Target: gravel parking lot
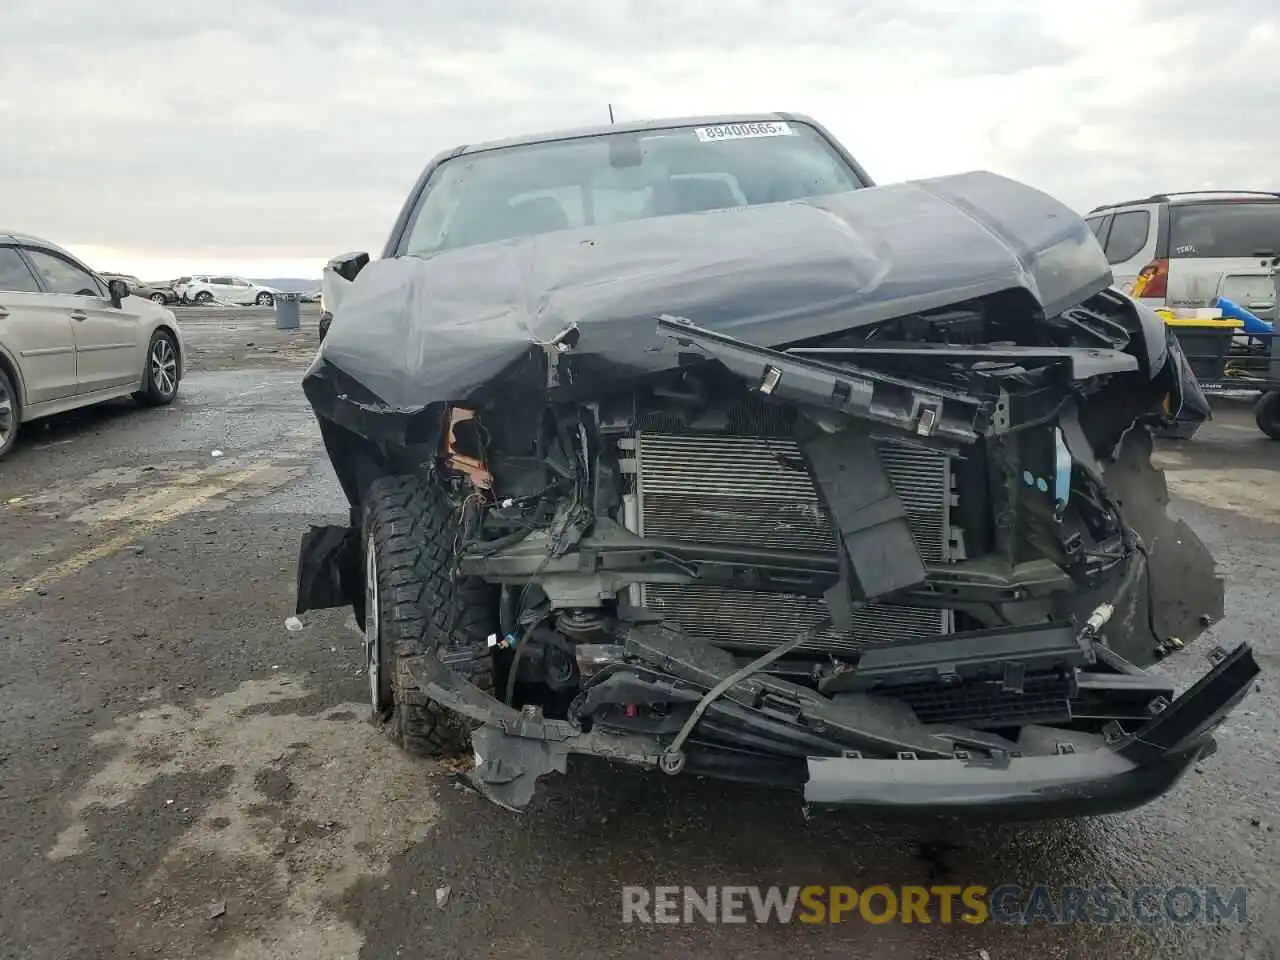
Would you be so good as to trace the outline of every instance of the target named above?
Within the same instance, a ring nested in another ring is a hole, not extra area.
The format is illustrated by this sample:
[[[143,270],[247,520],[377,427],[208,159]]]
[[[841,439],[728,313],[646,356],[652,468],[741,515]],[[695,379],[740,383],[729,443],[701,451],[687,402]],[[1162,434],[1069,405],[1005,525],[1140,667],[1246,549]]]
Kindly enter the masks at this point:
[[[300,304],[301,326],[298,330],[276,330],[274,310],[266,308],[173,307],[181,325],[193,370],[208,371],[264,366],[306,366],[318,346],[317,327],[320,309],[316,304]]]
[[[0,473],[0,877],[0,958],[528,957],[765,957],[1022,958],[1273,957],[1280,955],[1280,840],[1280,729],[1276,685],[1280,662],[1273,587],[1280,565],[1280,447],[1255,431],[1247,407],[1225,407],[1194,442],[1160,448],[1176,507],[1213,547],[1228,579],[1228,618],[1165,665],[1184,684],[1202,671],[1208,649],[1251,640],[1267,674],[1221,732],[1219,749],[1169,796],[1131,815],[1026,827],[867,823],[836,815],[807,821],[793,798],[688,779],[660,779],[584,764],[544,781],[532,807],[518,816],[488,804],[458,784],[452,768],[408,759],[366,722],[362,653],[345,611],[306,616],[302,631],[288,632],[298,538],[310,523],[340,520],[346,510],[298,383],[317,346],[315,307],[305,307],[300,331],[276,331],[270,310],[179,309],[192,360],[178,404],[148,411],[120,402],[32,428]],[[623,925],[622,885],[783,884],[979,884],[1247,886],[1247,925],[867,925]]]

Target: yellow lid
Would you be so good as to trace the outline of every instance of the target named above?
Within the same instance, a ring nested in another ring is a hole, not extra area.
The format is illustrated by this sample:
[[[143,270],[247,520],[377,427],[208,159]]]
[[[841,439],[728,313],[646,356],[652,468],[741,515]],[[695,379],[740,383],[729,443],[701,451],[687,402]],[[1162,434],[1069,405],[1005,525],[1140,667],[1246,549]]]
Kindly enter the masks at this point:
[[[1243,321],[1237,319],[1223,318],[1206,319],[1165,317],[1166,325],[1182,328],[1197,328],[1217,330],[1243,328]]]

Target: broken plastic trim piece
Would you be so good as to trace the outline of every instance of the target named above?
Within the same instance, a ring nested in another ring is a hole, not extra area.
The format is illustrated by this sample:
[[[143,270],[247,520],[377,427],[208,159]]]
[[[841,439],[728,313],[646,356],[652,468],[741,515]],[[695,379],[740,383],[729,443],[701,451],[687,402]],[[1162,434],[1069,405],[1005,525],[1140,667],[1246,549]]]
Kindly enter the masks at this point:
[[[1004,819],[1090,816],[1124,811],[1146,804],[1167,792],[1197,759],[1215,749],[1211,732],[1246,695],[1260,671],[1248,644],[1242,644],[1195,684],[1130,736],[1118,738],[1092,750],[1066,749],[1054,755],[922,760],[808,757],[809,778],[804,790],[805,802],[818,807],[835,806],[927,815],[988,814]]]
[[[820,432],[799,444],[821,501],[830,516],[841,548],[840,581],[841,590],[828,596],[837,629],[852,631],[851,603],[921,586],[928,574],[914,542],[906,511],[865,424],[854,421],[837,433]]]
[[[1184,750],[1208,736],[1210,732],[1244,697],[1261,671],[1248,644],[1240,644],[1182,695],[1145,725],[1114,746],[1117,752],[1134,762],[1148,762],[1164,754]]]
[[[1006,627],[949,635],[939,639],[909,640],[868,649],[861,654],[856,667],[841,670],[819,681],[819,690],[825,694],[875,691],[910,684],[1003,679],[1012,667],[1024,674],[1054,671],[1072,672],[1095,661],[1092,646],[1069,622],[1018,627]]]
[[[531,800],[537,779],[550,772],[566,772],[568,753],[588,755],[654,768],[663,749],[657,741],[643,736],[588,733],[566,721],[546,719],[534,711],[518,711],[457,677],[446,665],[432,655],[420,655],[403,661],[418,692],[446,709],[482,725],[472,734],[476,765],[471,775],[472,783],[485,797],[509,810],[519,810]]]
[[[854,361],[873,358],[887,359],[904,358],[967,362],[1056,363],[1068,365],[1071,379],[1078,381],[1109,375],[1133,372],[1139,369],[1137,357],[1119,350],[1099,348],[977,345],[961,347],[948,344],[912,343],[908,344],[865,345],[853,347],[798,347],[787,349],[787,355],[822,361]]]
[[[685,346],[697,348],[766,395],[891,425],[908,432],[971,443],[989,429],[989,404],[966,393],[936,385],[922,383],[842,363],[838,365],[807,359],[748,343],[720,333],[704,329],[685,319],[664,315],[657,319],[659,333]]]

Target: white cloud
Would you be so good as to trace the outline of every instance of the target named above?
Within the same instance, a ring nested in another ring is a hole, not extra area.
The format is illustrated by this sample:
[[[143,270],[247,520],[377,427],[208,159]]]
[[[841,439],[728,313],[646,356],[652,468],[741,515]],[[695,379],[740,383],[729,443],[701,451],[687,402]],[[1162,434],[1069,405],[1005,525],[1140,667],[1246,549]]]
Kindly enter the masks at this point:
[[[379,248],[409,186],[431,155],[456,143],[604,121],[609,101],[619,118],[783,109],[809,113],[825,123],[881,182],[985,167],[1028,181],[1080,209],[1131,195],[1200,186],[1276,187],[1272,159],[1280,152],[1279,63],[1273,52],[1280,16],[1266,0],[1225,0],[1206,7],[1184,0],[970,0],[875,0],[857,5],[819,0],[797,7],[746,0],[539,4],[482,0],[466,5],[406,0],[251,0],[212,8],[189,0],[137,0],[113,6],[82,0],[46,0],[0,10],[6,54],[0,61],[0,205],[6,225],[95,250],[113,266],[150,274],[214,268],[263,273],[255,264],[310,266],[339,250]]]

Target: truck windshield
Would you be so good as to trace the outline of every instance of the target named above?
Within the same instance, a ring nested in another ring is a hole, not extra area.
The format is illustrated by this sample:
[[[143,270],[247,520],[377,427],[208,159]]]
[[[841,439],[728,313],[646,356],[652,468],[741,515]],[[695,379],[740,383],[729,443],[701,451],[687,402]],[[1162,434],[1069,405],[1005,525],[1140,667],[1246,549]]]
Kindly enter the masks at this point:
[[[399,255],[424,256],[446,250],[556,231],[671,215],[801,199],[857,189],[865,184],[815,128],[798,122],[762,121],[697,127],[676,127],[498,148],[447,160],[434,171],[418,202],[398,251]]]

